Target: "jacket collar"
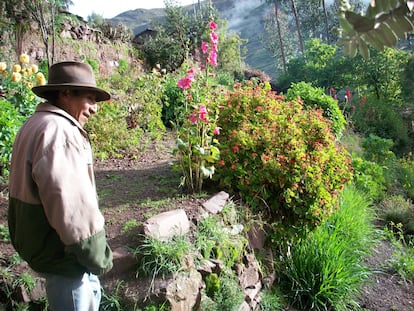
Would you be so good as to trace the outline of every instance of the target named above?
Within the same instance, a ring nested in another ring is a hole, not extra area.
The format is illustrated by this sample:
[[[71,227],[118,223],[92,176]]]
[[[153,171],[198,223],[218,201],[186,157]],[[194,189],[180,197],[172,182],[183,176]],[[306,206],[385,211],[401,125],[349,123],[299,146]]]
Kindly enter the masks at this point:
[[[80,124],[77,120],[64,110],[48,102],[44,102],[46,103],[39,103],[37,107],[35,112],[48,112],[52,113],[57,114],[69,120],[73,125],[77,126],[82,133],[87,137],[87,133]]]

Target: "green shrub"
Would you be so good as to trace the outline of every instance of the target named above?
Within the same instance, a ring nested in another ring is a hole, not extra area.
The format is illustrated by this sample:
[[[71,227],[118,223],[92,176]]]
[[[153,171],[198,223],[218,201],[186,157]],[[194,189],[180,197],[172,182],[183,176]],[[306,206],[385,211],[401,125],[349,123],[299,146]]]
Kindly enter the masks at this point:
[[[389,229],[385,227],[385,235],[390,241],[394,248],[394,251],[391,257],[389,264],[391,268],[403,278],[403,280],[411,282],[414,281],[414,244],[413,235],[408,238],[404,236],[403,227],[402,223],[396,224],[392,223]]]
[[[14,105],[5,100],[0,100],[0,180],[3,178],[7,178],[9,174],[10,163],[13,143],[16,135],[23,122],[24,117],[19,114]]]
[[[222,261],[225,266],[230,268],[237,262],[241,261],[247,242],[241,235],[233,235],[230,228],[236,228],[239,224],[224,223],[221,217],[216,215],[212,215],[201,220],[198,225],[194,244],[198,252],[206,259],[217,259]],[[227,206],[222,213],[226,213]]]
[[[278,96],[268,88],[258,87],[254,89],[248,87],[236,89],[230,93],[226,102],[222,106],[218,121],[221,132],[218,138],[220,143],[221,157],[215,176],[220,183],[238,192],[247,203],[256,211],[266,213],[275,230],[275,234],[281,237],[288,235],[299,235],[313,228],[336,209],[338,193],[343,186],[351,177],[350,160],[347,152],[335,144],[335,138],[330,129],[330,123],[322,115],[322,111],[304,109],[302,104],[294,101],[288,102],[283,96]]]
[[[183,120],[185,113],[185,99],[184,94],[181,89],[177,85],[177,78],[173,77],[172,75],[168,75],[165,80],[164,87],[164,91],[161,99],[163,104],[162,109],[162,119],[165,126],[170,127],[174,127],[179,120]]]
[[[206,276],[206,291],[211,300],[206,299],[202,300],[201,306],[201,310],[218,311],[237,311],[242,303],[244,299],[244,295],[241,288],[236,279],[230,276],[226,275],[219,277],[213,273]]]
[[[376,201],[382,200],[385,196],[387,188],[382,166],[374,162],[367,161],[359,157],[354,157],[352,161],[352,166],[354,170],[354,184],[358,189],[366,194],[370,198]]]
[[[307,236],[291,245],[289,252],[282,254],[279,273],[280,277],[279,283],[290,304],[301,310],[349,310],[357,306],[356,299],[360,291],[360,287],[369,274],[369,270],[364,264],[364,256],[368,255],[375,240],[375,230],[372,224],[373,212],[370,207],[370,203],[363,194],[350,187],[346,187],[342,197],[339,210],[330,216],[327,221],[323,223]]]
[[[409,131],[407,123],[397,112],[393,107],[386,102],[371,97],[367,97],[366,101],[356,106],[356,108],[353,114],[352,120],[356,131],[367,137],[371,134],[373,134],[379,137],[392,140],[394,143],[391,150],[398,156],[402,156],[408,152],[413,145],[409,136]]]
[[[391,224],[398,224],[402,225],[397,229],[405,235],[414,235],[414,206],[411,201],[406,199],[400,195],[396,195],[385,198],[379,205],[379,211],[378,209],[379,218],[383,220],[388,227]]]
[[[134,250],[134,254],[136,255],[139,262],[139,267],[137,273],[137,275],[141,273],[146,276],[152,277],[153,279],[158,276],[163,277],[171,273],[179,271],[181,269],[184,258],[186,256],[190,253],[191,243],[182,236],[176,236],[168,241],[162,241],[149,237],[144,237],[144,242]]]
[[[125,119],[127,115],[126,112],[119,108],[120,105],[115,102],[108,102],[106,103],[100,103],[98,113],[95,115],[86,123],[85,128],[88,132],[94,149],[95,157],[102,159],[107,159],[111,157],[121,157],[125,155],[136,154],[141,138],[143,134],[141,128],[127,129],[127,124]]]
[[[400,184],[403,190],[405,195],[409,198],[414,201],[414,163],[413,159],[412,154],[409,154],[409,155],[398,160],[396,167],[396,174]]]
[[[300,82],[299,83],[295,83],[288,89],[286,97],[289,100],[294,100],[299,96],[303,101],[304,105],[310,109],[323,109],[323,116],[330,120],[332,123],[331,127],[336,137],[340,138],[345,127],[346,122],[344,117],[341,111],[338,106],[338,101],[326,94],[324,92],[322,88],[313,87],[310,83]]]
[[[386,165],[396,160],[396,155],[390,150],[393,146],[394,142],[390,139],[385,139],[370,133],[368,137],[363,138],[362,142],[362,146],[364,150],[363,155],[365,160],[371,161],[382,165]]]

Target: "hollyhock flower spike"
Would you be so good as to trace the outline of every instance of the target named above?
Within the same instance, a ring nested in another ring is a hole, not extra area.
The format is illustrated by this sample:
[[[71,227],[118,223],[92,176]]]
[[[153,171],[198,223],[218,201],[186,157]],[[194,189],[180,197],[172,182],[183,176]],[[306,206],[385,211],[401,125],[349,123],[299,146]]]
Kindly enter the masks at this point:
[[[213,31],[210,34],[210,39],[213,44],[217,45],[218,43],[218,34]]]

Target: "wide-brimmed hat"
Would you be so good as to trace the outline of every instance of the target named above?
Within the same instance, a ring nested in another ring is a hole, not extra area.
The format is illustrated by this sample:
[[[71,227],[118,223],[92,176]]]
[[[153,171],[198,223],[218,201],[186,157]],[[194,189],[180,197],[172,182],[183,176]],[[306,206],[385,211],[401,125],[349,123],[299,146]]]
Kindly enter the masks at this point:
[[[48,82],[46,85],[33,87],[32,90],[36,95],[43,98],[47,98],[47,93],[51,91],[57,91],[65,89],[77,89],[94,92],[96,95],[95,99],[97,102],[102,101],[109,100],[111,97],[109,93],[97,87],[94,75],[91,67],[89,64],[72,61],[66,61],[53,64],[49,69]]]

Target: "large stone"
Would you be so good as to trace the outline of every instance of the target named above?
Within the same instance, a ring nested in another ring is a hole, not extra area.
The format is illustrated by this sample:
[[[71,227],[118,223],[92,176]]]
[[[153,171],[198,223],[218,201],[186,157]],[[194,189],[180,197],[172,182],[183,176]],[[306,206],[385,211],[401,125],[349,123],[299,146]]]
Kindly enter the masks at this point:
[[[167,299],[170,303],[171,307],[171,311],[189,311],[198,309],[197,307],[200,303],[201,299],[201,295],[200,290],[202,288],[203,284],[202,278],[201,274],[194,269],[190,269],[189,273],[179,273],[174,279],[167,287],[167,291],[166,295]]]
[[[202,204],[205,209],[210,213],[212,214],[216,214],[222,211],[227,202],[229,198],[229,194],[224,191],[221,191]]]
[[[180,235],[184,235],[188,233],[190,229],[190,223],[186,213],[183,209],[178,209],[159,214],[147,220],[144,224],[144,231],[145,235],[162,241],[167,241],[174,236]]]

